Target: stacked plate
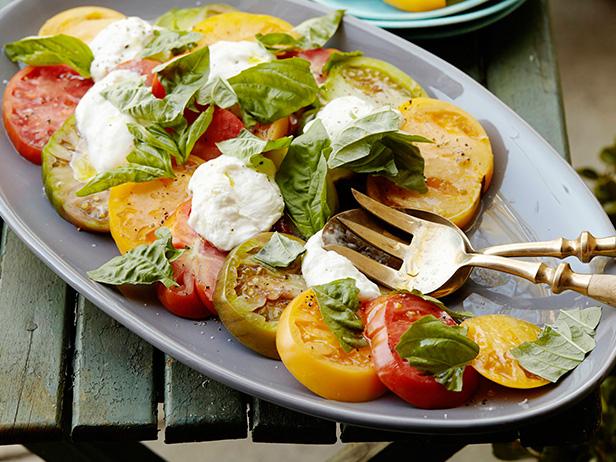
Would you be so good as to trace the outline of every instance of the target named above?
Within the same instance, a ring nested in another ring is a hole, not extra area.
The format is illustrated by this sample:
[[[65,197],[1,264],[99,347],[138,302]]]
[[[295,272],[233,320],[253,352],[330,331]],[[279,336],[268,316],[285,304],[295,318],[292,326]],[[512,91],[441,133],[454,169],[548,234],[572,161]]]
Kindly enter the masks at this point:
[[[408,12],[397,9],[387,4],[382,0],[314,0],[318,3],[337,9],[345,9],[347,13],[357,17],[375,25],[389,29],[407,29],[414,38],[440,38],[467,33],[487,26],[501,19],[514,11],[526,1],[524,0],[447,0],[447,7],[425,12]]]

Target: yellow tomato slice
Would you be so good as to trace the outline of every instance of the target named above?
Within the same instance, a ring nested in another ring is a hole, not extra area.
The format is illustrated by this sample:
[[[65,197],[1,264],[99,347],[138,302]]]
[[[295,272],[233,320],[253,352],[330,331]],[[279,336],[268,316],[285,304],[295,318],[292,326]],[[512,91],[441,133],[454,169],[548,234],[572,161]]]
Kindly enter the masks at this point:
[[[64,34],[76,37],[87,43],[91,41],[99,32],[113,22],[126,18],[123,14],[117,11],[107,8],[91,6],[86,6],[68,9],[54,16],[45,22],[39,31],[38,36]]]
[[[109,200],[109,221],[111,234],[118,248],[122,254],[139,245],[149,242],[152,231],[165,224],[168,217],[189,197],[187,188],[188,182],[194,171],[203,161],[197,157],[191,156],[185,165],[174,167],[176,178],[172,179],[162,179],[141,183],[128,183],[111,188]]]
[[[480,346],[480,352],[471,364],[481,375],[501,385],[512,388],[525,389],[540,387],[550,382],[533,374],[522,368],[517,360],[511,355],[510,351],[524,342],[537,340],[541,328],[531,323],[505,315],[496,314],[479,316],[465,320],[462,324],[468,328],[468,337]]]
[[[481,194],[490,186],[493,170],[493,155],[489,139],[483,127],[472,116],[450,103],[430,98],[416,98],[401,106],[400,110],[405,118],[404,131],[430,138],[434,143],[417,143],[424,158],[428,192],[423,194],[399,187],[383,177],[371,177],[368,181],[368,194],[380,201],[392,206],[427,210],[446,217],[461,227],[467,226],[473,218],[479,206]]]
[[[292,375],[301,383],[316,394],[327,399],[350,402],[360,402],[375,399],[385,391],[372,364],[371,355],[369,346],[346,353],[340,346],[336,338],[323,321],[314,292],[309,289],[291,301],[282,314],[278,324],[276,339],[276,346],[281,359]]]
[[[447,5],[446,0],[385,0],[385,2],[399,9],[412,12],[417,12],[428,11],[443,8]]]
[[[193,30],[203,35],[200,45],[209,45],[222,40],[229,41],[233,41],[254,40],[256,35],[260,33],[265,34],[275,32],[288,32],[294,27],[287,22],[274,16],[254,14],[241,12],[231,12],[213,16],[202,21],[195,26]]]

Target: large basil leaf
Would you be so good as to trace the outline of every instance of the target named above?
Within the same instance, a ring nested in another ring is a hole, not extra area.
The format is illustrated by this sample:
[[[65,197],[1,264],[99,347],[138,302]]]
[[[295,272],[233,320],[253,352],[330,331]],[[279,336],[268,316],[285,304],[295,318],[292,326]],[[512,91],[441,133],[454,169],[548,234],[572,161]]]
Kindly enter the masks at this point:
[[[309,19],[295,27],[290,34],[282,33],[258,34],[257,38],[266,48],[276,51],[286,51],[296,49],[309,49],[322,48],[333,36],[336,32],[344,15],[344,10],[338,10],[324,16]]]
[[[366,173],[384,175],[403,187],[421,192],[427,192],[424,174],[424,161],[418,149],[413,143],[432,141],[421,136],[404,133],[399,130],[400,120],[400,114],[396,111],[389,109],[384,109],[360,118],[334,136],[332,140],[332,147],[333,151],[328,162],[330,168],[344,167],[357,173]]]
[[[299,231],[305,238],[309,238],[323,227],[332,214],[336,200],[335,191],[329,184],[328,177],[327,157],[331,151],[330,142],[326,131],[321,122],[317,120],[312,124],[307,132],[296,138],[292,142],[276,176],[276,181],[280,188],[286,207],[287,213]]]
[[[296,58],[292,58],[263,63],[252,67],[229,79],[228,82],[237,96],[241,108],[245,116],[245,122],[249,122],[253,119],[259,122],[268,123],[289,115],[313,103],[317,99],[318,86],[310,70],[310,63],[304,59]]]
[[[177,31],[166,29],[154,29],[152,39],[146,45],[139,55],[144,58],[158,58],[165,60],[172,56],[183,53],[195,47],[203,35],[195,32]]]
[[[414,322],[402,336],[395,349],[401,357],[408,361],[411,366],[434,375],[435,379],[449,390],[458,392],[462,390],[463,383],[462,378],[465,365],[479,354],[479,346],[466,336],[466,328],[459,326],[448,326],[432,315],[428,315]]]
[[[295,261],[299,256],[305,252],[304,244],[277,232],[274,232],[270,239],[254,257],[258,261],[266,265],[278,268],[285,268]]]
[[[366,346],[367,342],[363,335],[363,324],[357,313],[359,306],[359,290],[356,286],[354,279],[350,278],[346,278],[333,281],[329,283],[312,287],[317,299],[318,304],[324,321],[329,328],[335,335],[344,351],[348,352],[355,348],[360,348]]]
[[[184,8],[181,9],[173,8],[161,16],[156,20],[155,25],[176,31],[191,31],[196,24],[214,15],[235,11],[235,8],[222,4],[208,4],[200,7]]]
[[[84,77],[91,78],[90,67],[94,58],[91,50],[87,44],[75,37],[60,34],[58,35],[43,37],[28,37],[21,40],[9,43],[5,45],[4,50],[7,57],[12,61],[17,62],[17,61],[36,66],[55,65],[64,64],[71,68]]]
[[[159,228],[155,234],[158,239],[151,244],[143,244],[131,250],[124,255],[115,257],[97,269],[87,273],[92,280],[111,285],[120,285],[127,284],[140,285],[161,282],[167,287],[177,286],[170,263],[180,257],[183,251],[175,249],[172,244],[172,236],[168,228]]]
[[[587,353],[591,351],[595,345],[594,335],[601,316],[601,307],[592,307],[582,310],[578,309],[565,311],[562,309],[553,327],[549,325],[544,327],[537,340],[524,343],[512,350],[511,354],[517,359],[522,367],[528,371],[553,383],[557,381],[563,375],[577,367],[584,359]]]

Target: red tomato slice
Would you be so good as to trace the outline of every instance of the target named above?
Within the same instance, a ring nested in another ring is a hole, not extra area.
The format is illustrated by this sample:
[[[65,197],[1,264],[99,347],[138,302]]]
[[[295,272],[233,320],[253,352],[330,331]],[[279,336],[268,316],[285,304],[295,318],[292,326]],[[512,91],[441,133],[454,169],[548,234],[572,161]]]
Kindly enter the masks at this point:
[[[181,205],[167,221],[164,225],[170,229],[173,237],[173,245],[177,248],[186,249],[182,256],[172,263],[174,278],[180,287],[167,288],[160,283],[157,288],[157,293],[162,303],[169,311],[179,316],[194,319],[201,319],[217,314],[212,300],[218,274],[224,263],[226,253],[219,250],[203,239],[187,224],[192,202],[188,201]]]
[[[327,77],[323,73],[323,68],[331,55],[338,50],[330,48],[319,48],[317,49],[301,51],[297,53],[297,57],[302,58],[310,62],[311,71],[319,84],[323,83]]]
[[[430,409],[449,408],[459,406],[466,402],[476,390],[479,381],[478,374],[472,367],[466,367],[463,376],[463,388],[461,392],[449,391],[431,376],[409,365],[396,351],[396,347],[401,337],[412,323],[425,316],[432,315],[449,325],[455,325],[455,321],[446,313],[435,305],[417,296],[407,293],[397,293],[379,297],[366,306],[367,314],[366,335],[370,342],[374,364],[381,380],[391,391],[406,401],[419,408]]]
[[[152,87],[152,92],[155,97],[159,99],[164,99],[166,95],[166,91],[164,87],[160,81],[158,77],[158,74],[154,74],[153,78]]]
[[[8,135],[16,149],[21,155],[30,161],[37,164],[41,164],[41,151],[51,136],[73,112],[80,99],[93,84],[92,79],[85,79],[66,66],[44,66],[36,67],[28,66],[16,73],[9,82],[4,92],[2,110],[4,123]]]
[[[202,137],[198,140],[193,149],[192,154],[197,156],[207,161],[216,158],[221,154],[216,145],[216,143],[229,139],[237,137],[244,126],[241,120],[234,114],[230,111],[216,107],[213,116],[212,122]]]
[[[154,91],[154,83],[156,74],[152,72],[155,67],[162,63],[158,61],[146,59],[135,59],[123,63],[118,65],[116,69],[130,70],[138,73],[146,77],[146,85],[153,86],[153,93]]]

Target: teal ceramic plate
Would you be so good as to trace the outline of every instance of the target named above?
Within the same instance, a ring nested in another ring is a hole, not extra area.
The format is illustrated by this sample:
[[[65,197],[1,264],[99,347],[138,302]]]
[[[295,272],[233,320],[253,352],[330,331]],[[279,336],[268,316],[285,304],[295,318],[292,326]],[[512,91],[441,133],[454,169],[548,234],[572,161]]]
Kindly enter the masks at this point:
[[[367,22],[380,27],[391,29],[415,29],[444,26],[469,22],[494,15],[511,7],[517,3],[520,3],[521,0],[503,0],[495,3],[491,3],[489,6],[461,14],[446,17],[420,20],[400,20],[396,21],[376,20],[366,20]]]
[[[443,17],[458,13],[476,7],[490,0],[464,0],[440,9],[423,12],[406,12],[395,8],[387,4],[382,0],[313,0],[319,3],[337,9],[345,9],[348,14],[364,19],[377,20],[416,20]]]
[[[521,0],[509,8],[491,16],[455,26],[442,26],[437,28],[419,29],[413,29],[404,34],[404,38],[412,40],[419,39],[419,40],[428,39],[441,39],[470,33],[489,26],[502,19],[512,13],[525,3],[526,0]]]

